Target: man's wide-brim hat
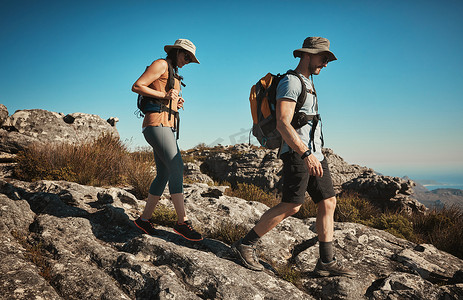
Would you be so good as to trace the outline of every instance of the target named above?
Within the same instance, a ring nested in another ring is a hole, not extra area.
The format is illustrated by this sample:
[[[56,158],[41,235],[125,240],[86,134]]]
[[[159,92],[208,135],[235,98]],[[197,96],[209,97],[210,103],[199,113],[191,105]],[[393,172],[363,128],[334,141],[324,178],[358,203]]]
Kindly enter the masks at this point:
[[[302,48],[294,50],[293,53],[294,57],[302,57],[302,53],[308,53],[313,54],[326,53],[328,56],[328,62],[331,61],[337,60],[336,56],[329,50],[330,43],[328,39],[320,37],[309,37],[304,40]]]
[[[174,45],[167,45],[163,48],[167,54],[171,49],[183,49],[189,52],[191,56],[192,60],[192,62],[198,63],[199,65],[199,62],[195,55],[196,49],[195,45],[189,40],[187,39],[179,39],[175,41]]]

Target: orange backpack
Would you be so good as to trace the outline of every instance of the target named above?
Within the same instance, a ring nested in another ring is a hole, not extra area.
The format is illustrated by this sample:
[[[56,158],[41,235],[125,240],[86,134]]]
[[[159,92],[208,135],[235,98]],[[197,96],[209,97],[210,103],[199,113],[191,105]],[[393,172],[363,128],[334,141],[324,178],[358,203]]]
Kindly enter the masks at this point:
[[[267,74],[259,80],[256,84],[252,86],[249,98],[253,123],[252,133],[257,139],[261,145],[269,149],[276,149],[281,147],[283,140],[279,132],[276,128],[276,91],[279,81],[287,74],[291,74],[296,76],[300,79],[302,87],[302,91],[297,100],[295,111],[295,115],[298,114],[300,109],[305,102],[307,95],[307,89],[302,78],[297,72],[291,70],[286,73],[274,75],[270,73]],[[298,125],[292,123],[293,127],[297,127]],[[299,128],[305,124],[300,124]]]

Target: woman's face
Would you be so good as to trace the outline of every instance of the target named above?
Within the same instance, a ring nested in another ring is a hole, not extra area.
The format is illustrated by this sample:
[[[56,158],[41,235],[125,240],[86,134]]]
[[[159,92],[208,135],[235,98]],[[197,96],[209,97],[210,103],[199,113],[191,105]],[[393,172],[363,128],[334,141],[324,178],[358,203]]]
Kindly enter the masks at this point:
[[[179,51],[177,55],[177,64],[179,68],[181,68],[185,65],[191,62],[192,60],[190,55],[189,52],[185,51]]]

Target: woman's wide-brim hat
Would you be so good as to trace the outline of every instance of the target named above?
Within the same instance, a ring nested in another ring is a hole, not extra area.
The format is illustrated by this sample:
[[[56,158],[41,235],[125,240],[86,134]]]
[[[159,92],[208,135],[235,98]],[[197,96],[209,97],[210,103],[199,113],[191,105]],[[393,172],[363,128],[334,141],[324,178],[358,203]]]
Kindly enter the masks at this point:
[[[304,40],[302,48],[293,51],[294,58],[295,57],[302,57],[302,53],[308,53],[313,54],[326,53],[328,56],[328,62],[331,61],[337,60],[336,56],[329,50],[330,43],[328,39],[320,37],[309,37]]]
[[[192,62],[198,63],[199,65],[199,62],[195,55],[196,49],[195,45],[189,40],[187,39],[179,39],[175,41],[174,45],[167,45],[163,48],[167,54],[171,49],[183,49],[187,51],[191,54]]]

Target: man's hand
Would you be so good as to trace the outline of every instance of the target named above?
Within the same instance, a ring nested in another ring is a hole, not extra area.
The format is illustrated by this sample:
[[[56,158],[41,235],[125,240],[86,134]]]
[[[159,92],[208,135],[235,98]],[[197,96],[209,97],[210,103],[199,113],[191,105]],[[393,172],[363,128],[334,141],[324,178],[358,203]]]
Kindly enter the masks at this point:
[[[322,177],[323,175],[323,169],[321,164],[317,158],[312,154],[311,154],[303,159],[308,168],[309,172],[310,175],[315,176]]]

